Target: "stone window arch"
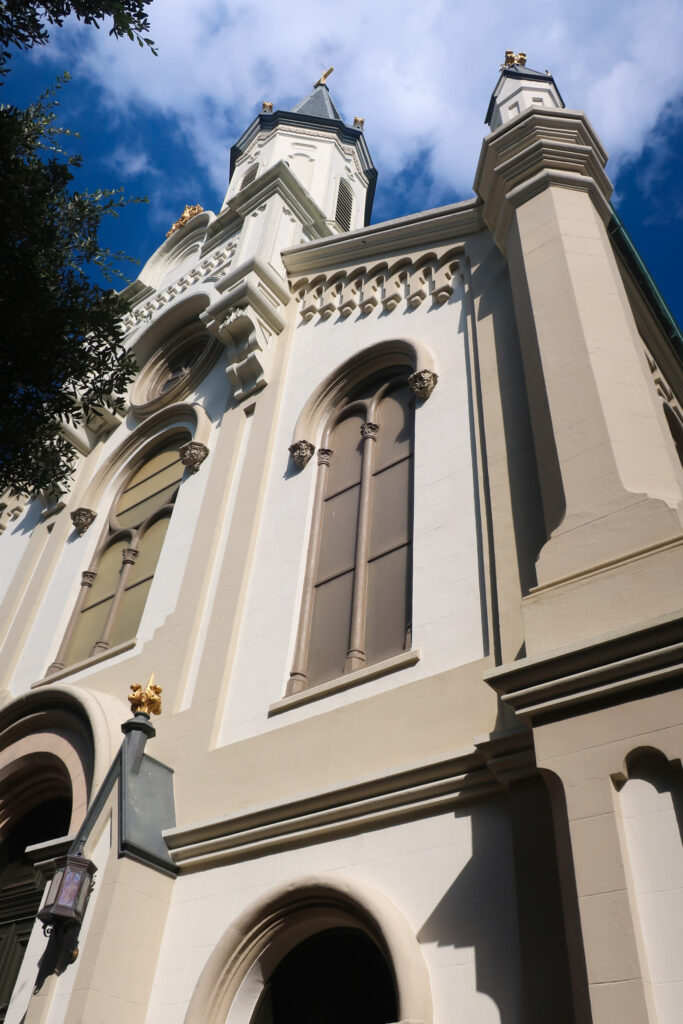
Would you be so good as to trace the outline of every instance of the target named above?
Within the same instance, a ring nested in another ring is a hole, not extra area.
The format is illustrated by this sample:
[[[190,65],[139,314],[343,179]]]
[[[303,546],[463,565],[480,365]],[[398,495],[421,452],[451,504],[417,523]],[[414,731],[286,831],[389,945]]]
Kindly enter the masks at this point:
[[[383,660],[411,647],[413,455],[415,394],[412,367],[388,366],[357,383],[336,403],[325,424],[318,453],[318,470],[298,634],[288,693],[292,694]]]
[[[268,988],[276,981],[279,968],[286,967],[288,957],[309,943],[309,950],[322,940],[323,945],[344,938],[359,951],[369,951],[379,984],[388,998],[382,1001],[382,1009],[391,1008],[395,1015],[384,1020],[384,1024],[432,1024],[433,1012],[429,975],[418,941],[405,919],[389,900],[366,883],[349,876],[337,874],[333,876],[314,875],[284,882],[245,909],[226,930],[206,963],[190,1001],[185,1019],[186,1024],[262,1024],[259,1013],[267,1013]],[[374,1016],[359,1018],[365,1024],[380,1024],[379,1015],[371,1006]],[[275,1014],[272,1024],[288,1024],[288,1017]],[[328,1015],[320,1014],[313,1019],[328,1019]]]
[[[47,674],[51,674],[106,651],[134,638],[142,616],[178,492],[193,444],[184,430],[163,434],[151,447],[147,447],[129,467],[115,495],[95,553],[88,568],[82,574],[80,591],[59,651]]]

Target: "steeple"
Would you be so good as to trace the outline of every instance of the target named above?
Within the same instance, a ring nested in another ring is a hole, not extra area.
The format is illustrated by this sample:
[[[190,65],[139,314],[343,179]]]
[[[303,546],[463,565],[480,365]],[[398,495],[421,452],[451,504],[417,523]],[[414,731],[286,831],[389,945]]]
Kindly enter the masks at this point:
[[[331,233],[362,227],[369,223],[377,176],[364,136],[362,118],[355,117],[353,125],[346,124],[329,91],[326,80],[334,69],[329,67],[315,83],[311,91],[290,110],[273,110],[273,104],[264,100],[261,111],[231,150],[230,182],[225,202],[233,199],[247,188],[251,188],[266,171],[282,160],[322,211]]]
[[[564,108],[565,105],[549,71],[540,72],[526,67],[526,54],[508,50],[500,69],[501,73],[492,95],[484,122],[494,131],[503,124],[532,107]]]

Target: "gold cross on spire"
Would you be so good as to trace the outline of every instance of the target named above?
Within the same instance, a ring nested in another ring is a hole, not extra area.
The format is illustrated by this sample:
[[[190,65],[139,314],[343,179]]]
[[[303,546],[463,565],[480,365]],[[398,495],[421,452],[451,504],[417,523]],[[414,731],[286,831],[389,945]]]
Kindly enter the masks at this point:
[[[318,80],[315,84],[314,88],[325,84],[326,80],[329,76],[334,70],[334,67],[330,66],[327,70],[323,72]]]

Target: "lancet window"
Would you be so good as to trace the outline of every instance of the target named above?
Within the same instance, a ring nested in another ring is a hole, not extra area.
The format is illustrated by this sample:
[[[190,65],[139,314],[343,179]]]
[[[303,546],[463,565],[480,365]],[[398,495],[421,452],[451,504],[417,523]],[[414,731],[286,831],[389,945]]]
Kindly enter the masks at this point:
[[[107,527],[90,568],[83,573],[80,593],[61,648],[49,671],[53,672],[104,651],[135,637],[146,603],[184,470],[179,450],[185,438],[177,438],[157,450],[132,472],[118,492],[110,512]]]
[[[389,658],[411,647],[411,613],[414,397],[407,380],[409,371],[395,369],[361,388],[329,419],[318,454],[318,476],[297,646],[288,691],[293,693]]]

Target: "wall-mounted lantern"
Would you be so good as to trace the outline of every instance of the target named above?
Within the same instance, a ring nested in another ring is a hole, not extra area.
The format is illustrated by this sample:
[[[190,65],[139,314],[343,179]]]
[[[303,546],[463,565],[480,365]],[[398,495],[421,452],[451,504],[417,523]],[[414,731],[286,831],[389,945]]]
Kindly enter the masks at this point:
[[[55,860],[55,872],[50,885],[45,902],[36,916],[43,922],[43,932],[48,935],[52,929],[73,925],[80,928],[94,883],[94,876],[97,870],[94,863],[82,855],[84,843],[81,843],[76,854],[68,854]]]

